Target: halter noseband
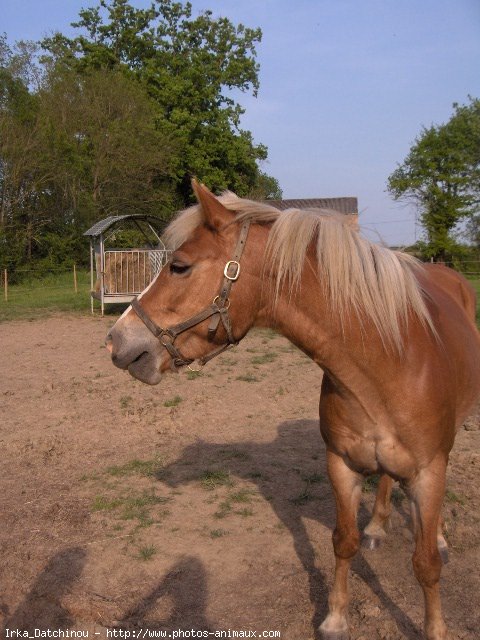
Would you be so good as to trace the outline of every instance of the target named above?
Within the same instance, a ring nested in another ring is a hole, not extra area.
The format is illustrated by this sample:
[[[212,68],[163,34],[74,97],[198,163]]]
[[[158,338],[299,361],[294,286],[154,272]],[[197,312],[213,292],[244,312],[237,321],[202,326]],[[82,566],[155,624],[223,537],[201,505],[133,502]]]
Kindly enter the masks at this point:
[[[233,257],[226,263],[223,273],[224,277],[220,291],[211,304],[201,311],[184,321],[164,329],[157,325],[148,315],[140,303],[139,298],[134,298],[131,303],[132,308],[145,325],[167,350],[171,357],[174,368],[191,364],[195,359],[185,357],[174,344],[176,337],[185,331],[211,317],[208,329],[208,340],[213,342],[220,320],[221,320],[227,336],[227,343],[213,350],[205,356],[197,360],[201,367],[210,360],[231,346],[238,344],[233,335],[230,317],[228,311],[230,304],[229,295],[232,285],[238,278],[240,274],[240,260],[247,238],[250,222],[243,222]]]

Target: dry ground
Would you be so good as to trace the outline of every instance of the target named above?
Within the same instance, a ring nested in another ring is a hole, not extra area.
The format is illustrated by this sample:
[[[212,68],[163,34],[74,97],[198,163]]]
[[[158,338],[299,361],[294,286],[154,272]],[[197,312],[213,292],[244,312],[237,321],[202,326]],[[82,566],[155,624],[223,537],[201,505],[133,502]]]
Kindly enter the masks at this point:
[[[334,514],[332,495],[326,478],[324,449],[316,422],[321,372],[284,339],[269,332],[255,332],[237,348],[209,364],[202,375],[171,375],[155,388],[143,385],[112,366],[102,342],[111,319],[59,316],[39,321],[0,324],[0,355],[2,363],[0,440],[2,451],[0,510],[0,628],[30,630],[65,629],[90,631],[90,637],[105,638],[107,629],[139,630],[280,630],[282,640],[310,640],[323,616],[334,563],[330,540]],[[406,502],[398,489],[388,542],[377,552],[362,551],[353,564],[351,616],[353,640],[418,638],[423,615],[421,592],[410,571],[412,546]],[[480,432],[476,421],[459,434],[451,459],[445,510],[451,561],[443,570],[442,590],[446,617],[454,639],[480,638],[480,552],[479,507]],[[365,491],[359,524],[366,523],[374,495]]]

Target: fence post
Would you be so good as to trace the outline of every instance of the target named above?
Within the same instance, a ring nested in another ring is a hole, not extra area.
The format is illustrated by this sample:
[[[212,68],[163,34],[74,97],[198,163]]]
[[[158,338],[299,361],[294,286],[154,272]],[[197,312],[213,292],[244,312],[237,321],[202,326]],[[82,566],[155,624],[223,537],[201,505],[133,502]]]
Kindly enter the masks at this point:
[[[73,270],[74,288],[75,294],[79,293],[78,292],[77,277],[76,269],[76,265],[74,262],[73,266]]]
[[[5,267],[4,272],[4,297],[6,302],[8,302],[8,279],[7,270]]]

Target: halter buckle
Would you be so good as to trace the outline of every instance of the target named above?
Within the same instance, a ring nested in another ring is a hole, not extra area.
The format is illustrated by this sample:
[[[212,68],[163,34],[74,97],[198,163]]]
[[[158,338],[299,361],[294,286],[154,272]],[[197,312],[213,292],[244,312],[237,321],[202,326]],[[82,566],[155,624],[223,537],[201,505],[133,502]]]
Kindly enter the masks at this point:
[[[158,337],[159,340],[162,345],[167,348],[174,343],[176,336],[171,333],[169,329],[167,329],[162,331],[162,332]],[[166,340],[164,339],[167,338]]]
[[[224,302],[224,303],[223,307],[218,307],[217,302],[220,298],[220,297],[218,294],[214,299],[212,303],[213,305],[217,305],[219,311],[217,312],[220,312],[224,310],[227,311],[230,307],[231,302],[229,298],[227,298]]]
[[[238,278],[240,274],[240,265],[239,261],[231,260],[226,263],[224,270],[224,275],[228,280],[232,281],[236,281]],[[235,274],[233,276],[229,275],[228,271],[231,265],[234,265],[236,268]]]

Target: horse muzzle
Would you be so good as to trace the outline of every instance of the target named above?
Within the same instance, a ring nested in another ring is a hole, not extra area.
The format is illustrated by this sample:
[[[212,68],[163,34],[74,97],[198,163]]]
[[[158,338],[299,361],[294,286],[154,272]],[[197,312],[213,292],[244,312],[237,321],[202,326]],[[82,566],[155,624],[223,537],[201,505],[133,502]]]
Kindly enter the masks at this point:
[[[120,369],[127,370],[135,378],[147,384],[154,385],[158,384],[161,379],[161,355],[157,341],[151,339],[149,335],[138,337],[133,335],[127,336],[125,334],[128,330],[121,330],[114,326],[108,334],[105,341],[106,347],[111,354],[111,358],[114,365]]]

